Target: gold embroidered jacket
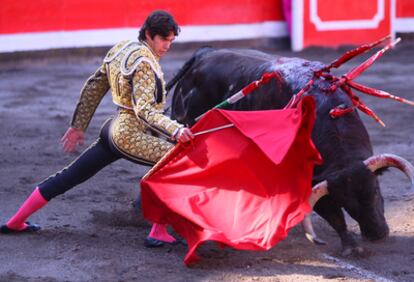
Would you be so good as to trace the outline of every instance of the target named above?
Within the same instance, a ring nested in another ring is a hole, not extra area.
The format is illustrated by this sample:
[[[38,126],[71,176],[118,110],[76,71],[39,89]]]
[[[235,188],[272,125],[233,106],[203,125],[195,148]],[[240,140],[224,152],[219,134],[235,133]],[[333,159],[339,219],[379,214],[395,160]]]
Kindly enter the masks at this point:
[[[113,102],[119,106],[121,112],[124,116],[124,121],[126,114],[133,115],[139,121],[134,121],[144,132],[148,127],[171,139],[174,132],[183,126],[163,114],[166,98],[165,83],[163,73],[159,64],[159,60],[153,53],[148,45],[144,42],[122,41],[113,47],[107,54],[102,64],[97,70],[86,82],[81,91],[81,95],[72,119],[71,126],[84,131],[88,126],[93,115],[101,100],[110,88],[111,89]]]

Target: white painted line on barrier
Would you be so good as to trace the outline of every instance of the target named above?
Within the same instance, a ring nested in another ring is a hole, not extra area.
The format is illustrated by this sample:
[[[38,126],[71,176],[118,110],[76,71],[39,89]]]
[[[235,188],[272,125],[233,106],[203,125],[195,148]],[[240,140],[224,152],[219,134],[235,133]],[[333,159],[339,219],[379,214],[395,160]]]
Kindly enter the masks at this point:
[[[304,4],[302,0],[293,0],[292,5],[292,36],[291,40],[292,44],[292,50],[295,51],[299,51],[303,49],[304,33],[304,27],[303,23],[304,15],[304,8],[303,6]]]
[[[410,33],[414,32],[414,18],[397,18],[396,20],[395,18],[395,23],[394,28],[396,32],[405,32]]]
[[[377,282],[396,282],[393,280],[391,280],[381,276],[375,274],[369,271],[353,265],[349,263],[335,257],[333,257],[325,253],[322,253],[322,258],[332,262],[339,266],[340,267],[346,270],[352,271],[360,276],[365,279],[370,279]]]
[[[0,52],[7,52],[64,48],[94,47],[103,46],[111,46],[122,40],[136,40],[138,33],[138,28],[118,28],[114,29],[85,30],[73,31],[47,32],[17,33],[19,34],[4,34],[0,35]],[[288,36],[286,23],[282,21],[271,21],[251,24],[210,25],[200,26],[182,26],[180,35],[176,38],[176,42],[192,42],[237,40],[263,38],[263,37],[276,38],[284,37]]]

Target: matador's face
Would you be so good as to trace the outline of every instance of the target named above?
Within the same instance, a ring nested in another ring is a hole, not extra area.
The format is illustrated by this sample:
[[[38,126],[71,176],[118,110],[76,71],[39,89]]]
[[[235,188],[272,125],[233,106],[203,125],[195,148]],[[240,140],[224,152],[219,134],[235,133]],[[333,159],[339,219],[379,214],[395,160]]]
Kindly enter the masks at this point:
[[[158,57],[161,57],[166,54],[175,38],[175,36],[173,32],[171,32],[165,37],[159,35],[155,35],[152,39],[147,31],[146,35],[147,43]]]

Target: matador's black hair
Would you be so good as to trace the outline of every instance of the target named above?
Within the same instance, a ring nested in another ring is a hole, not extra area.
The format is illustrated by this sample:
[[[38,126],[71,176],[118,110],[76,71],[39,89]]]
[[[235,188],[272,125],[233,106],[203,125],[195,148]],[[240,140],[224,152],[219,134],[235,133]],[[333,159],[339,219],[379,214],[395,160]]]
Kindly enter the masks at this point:
[[[177,24],[172,15],[165,11],[161,10],[155,10],[149,15],[142,26],[140,30],[138,39],[141,41],[145,41],[146,37],[145,34],[148,29],[148,31],[152,40],[155,35],[159,35],[163,37],[167,37],[172,31],[176,37],[180,31],[180,29]]]

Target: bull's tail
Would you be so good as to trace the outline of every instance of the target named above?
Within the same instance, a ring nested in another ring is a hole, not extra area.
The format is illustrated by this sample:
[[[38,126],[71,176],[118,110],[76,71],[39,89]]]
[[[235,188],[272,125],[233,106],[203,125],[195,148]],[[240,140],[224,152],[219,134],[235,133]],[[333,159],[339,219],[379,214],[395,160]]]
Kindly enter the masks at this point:
[[[166,87],[167,92],[169,92],[174,86],[174,85],[178,83],[178,82],[187,72],[196,61],[199,58],[206,53],[210,52],[214,50],[212,47],[206,46],[207,47],[202,47],[196,50],[192,56],[183,66],[167,84]]]

